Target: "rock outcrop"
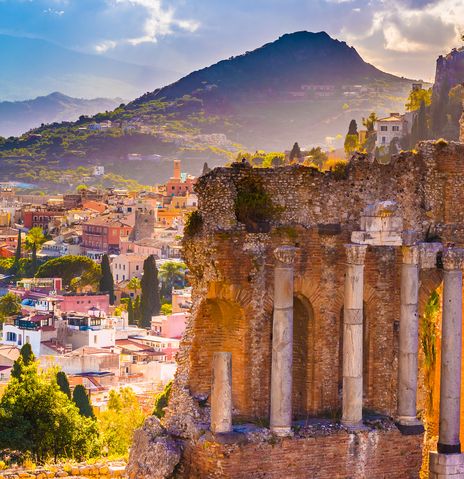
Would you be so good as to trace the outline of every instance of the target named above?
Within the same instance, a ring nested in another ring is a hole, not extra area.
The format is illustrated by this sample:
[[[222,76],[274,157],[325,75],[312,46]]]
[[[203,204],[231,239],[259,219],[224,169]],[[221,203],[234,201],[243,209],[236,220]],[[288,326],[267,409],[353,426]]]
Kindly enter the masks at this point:
[[[139,479],[168,479],[172,477],[175,469],[181,458],[181,449],[180,445],[176,440],[169,436],[164,428],[156,417],[150,416],[145,422],[142,428],[136,431],[127,469],[128,478]]]

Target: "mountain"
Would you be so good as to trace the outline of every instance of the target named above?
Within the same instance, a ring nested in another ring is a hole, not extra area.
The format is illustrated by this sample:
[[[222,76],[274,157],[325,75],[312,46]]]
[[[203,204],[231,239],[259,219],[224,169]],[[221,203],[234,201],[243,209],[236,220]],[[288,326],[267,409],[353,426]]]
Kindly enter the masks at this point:
[[[80,53],[40,39],[16,37],[0,34],[0,60],[2,67],[0,71],[0,100],[18,100],[44,95],[52,91],[60,91],[70,95],[89,98],[97,97],[116,96],[131,98],[141,93],[175,80],[179,75],[172,71],[137,65],[108,58],[101,55]]]
[[[165,163],[179,157],[188,171],[199,174],[205,160],[212,167],[235,157],[238,149],[282,151],[297,141],[303,146],[336,144],[335,137],[344,137],[351,119],[355,118],[360,126],[363,117],[374,111],[381,117],[391,111],[402,111],[413,81],[386,73],[365,62],[353,47],[332,38],[325,33],[296,32],[282,37],[257,49],[197,71],[163,88],[154,90],[111,112],[100,113],[92,118],[80,118],[77,122],[43,126],[22,137],[0,143],[0,171],[7,176],[14,174],[25,181],[46,185],[47,171],[103,164],[108,172],[133,178],[145,184],[164,181],[171,171]],[[102,132],[89,124],[105,120],[111,121],[111,128]],[[148,160],[127,162],[128,153],[138,153]],[[162,156],[161,164],[152,162],[153,154]],[[43,173],[36,174],[38,164]]]
[[[46,96],[38,97],[31,100],[10,102],[10,101],[0,102],[0,136],[6,137],[13,136],[18,136],[31,129],[45,123],[50,123],[68,121],[75,121],[82,115],[94,115],[99,112],[113,110],[124,101],[119,98],[114,99],[98,98],[89,100],[69,97],[58,92],[55,92]]]
[[[326,137],[344,133],[350,120],[355,117],[359,122],[374,109],[381,115],[404,109],[404,98],[408,95],[412,81],[386,73],[365,62],[354,48],[341,41],[332,38],[325,32],[314,33],[303,31],[285,35],[253,51],[229,59],[192,73],[172,84],[142,96],[127,106],[127,112],[147,111],[156,113],[156,102],[176,104],[175,112],[184,111],[188,117],[192,108],[208,116],[226,117],[235,124],[226,131],[234,140],[251,148],[283,149],[298,140],[305,144],[324,143]],[[211,132],[211,125],[206,125],[207,130]]]

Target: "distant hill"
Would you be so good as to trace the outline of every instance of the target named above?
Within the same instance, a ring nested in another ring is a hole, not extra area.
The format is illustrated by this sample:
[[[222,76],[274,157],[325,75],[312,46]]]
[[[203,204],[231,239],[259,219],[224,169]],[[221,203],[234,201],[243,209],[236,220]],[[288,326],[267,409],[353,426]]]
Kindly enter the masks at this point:
[[[71,123],[48,125],[35,129],[33,133],[0,144],[0,171],[8,177],[13,174],[26,181],[34,183],[39,175],[42,186],[46,184],[47,170],[104,164],[109,172],[133,178],[145,184],[164,180],[171,170],[162,163],[181,157],[187,170],[194,174],[199,174],[205,160],[211,167],[231,159],[242,146],[250,150],[282,151],[298,141],[301,146],[326,145],[337,135],[345,136],[351,118],[355,118],[360,126],[362,118],[373,111],[382,116],[391,111],[402,111],[412,81],[386,73],[365,62],[353,47],[332,38],[325,33],[296,32],[286,35],[253,51],[234,57],[193,73],[163,88],[154,90],[119,108]],[[145,157],[155,154],[163,157],[158,167],[151,161],[127,161],[128,153],[137,153]],[[90,124],[110,119],[112,126],[107,131],[91,129]]]
[[[42,96],[31,100],[19,101],[12,102],[8,101],[0,102],[0,136],[6,137],[13,136],[18,136],[33,128],[37,127],[44,123],[50,123],[68,121],[75,121],[82,115],[94,115],[101,111],[108,111],[112,110],[121,104],[123,100],[119,98],[113,99],[99,98],[87,100],[69,97],[58,92],[54,92],[46,96]]]
[[[111,91],[111,96],[119,96],[125,98],[132,98],[142,92],[150,91],[178,78],[179,74],[170,70],[137,65],[108,58],[101,55],[80,53],[40,39],[15,37],[7,35],[0,35],[0,100],[19,100],[45,95],[52,91],[57,91],[87,98],[107,97]]]

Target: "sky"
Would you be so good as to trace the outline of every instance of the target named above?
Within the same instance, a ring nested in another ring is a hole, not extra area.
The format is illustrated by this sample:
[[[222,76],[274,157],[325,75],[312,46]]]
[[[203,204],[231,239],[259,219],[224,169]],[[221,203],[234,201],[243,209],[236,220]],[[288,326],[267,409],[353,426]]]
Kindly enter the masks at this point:
[[[0,33],[20,37],[43,39],[68,49],[152,67],[163,68],[183,74],[258,47],[277,38],[283,34],[301,30],[322,31],[355,47],[365,60],[386,71],[416,79],[433,80],[437,56],[463,44],[460,37],[464,30],[464,2],[460,0],[0,0]]]

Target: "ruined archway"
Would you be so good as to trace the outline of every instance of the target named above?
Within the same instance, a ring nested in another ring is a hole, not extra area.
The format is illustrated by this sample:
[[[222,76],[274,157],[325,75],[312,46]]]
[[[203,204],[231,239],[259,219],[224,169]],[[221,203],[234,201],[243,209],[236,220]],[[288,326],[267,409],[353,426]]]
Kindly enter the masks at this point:
[[[194,327],[195,333],[190,355],[191,366],[190,379],[190,388],[193,395],[209,397],[211,386],[211,365],[214,352],[232,352],[232,360],[233,407],[237,416],[246,416],[250,414],[249,401],[250,393],[249,389],[248,358],[249,345],[244,311],[238,303],[220,299],[206,299],[199,308]]]
[[[313,308],[309,300],[305,297],[301,295],[294,295],[293,346],[293,377],[292,404],[293,416],[298,419],[306,417],[313,407],[314,375],[314,315]]]

